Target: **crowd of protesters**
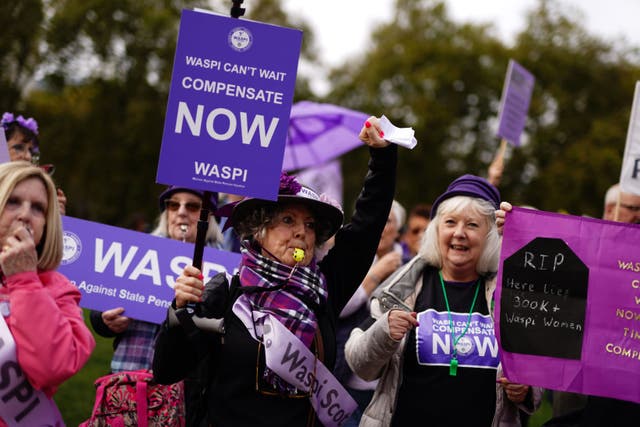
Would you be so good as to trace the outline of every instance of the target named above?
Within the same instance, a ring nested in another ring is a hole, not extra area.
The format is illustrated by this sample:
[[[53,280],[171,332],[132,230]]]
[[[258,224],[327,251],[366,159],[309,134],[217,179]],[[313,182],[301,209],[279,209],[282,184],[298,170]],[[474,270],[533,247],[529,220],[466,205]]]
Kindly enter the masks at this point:
[[[200,268],[187,265],[174,283],[174,299],[162,325],[131,319],[122,307],[90,312],[91,325],[97,334],[114,339],[109,373],[144,370],[153,374],[154,381],[170,388],[179,383],[183,406],[180,425],[197,426],[406,426],[420,419],[433,426],[525,426],[546,395],[552,400],[553,412],[545,427],[619,425],[640,419],[640,404],[552,390],[511,382],[502,372],[499,354],[465,348],[471,322],[490,332],[490,346],[497,349],[493,313],[502,228],[513,206],[501,199],[498,188],[504,167],[501,157],[492,162],[486,178],[468,173],[455,179],[435,200],[416,204],[406,212],[396,188],[397,146],[384,139],[379,118],[372,116],[363,124],[359,137],[369,150],[368,169],[350,221],[344,225],[343,207],[283,171],[276,201],[226,195],[227,205],[220,210],[218,194],[174,186],[166,188],[159,196],[160,211],[151,234],[193,244],[201,208],[210,211],[206,245],[240,253],[241,259],[237,274],[223,272],[206,281]],[[25,409],[23,400],[0,405],[0,425],[8,425],[13,411],[53,425],[64,425],[53,399],[57,387],[83,367],[96,344],[79,311],[80,292],[57,269],[62,256],[61,215],[65,215],[67,198],[52,180],[53,165],[39,165],[40,149],[37,121],[7,112],[2,117],[9,157],[0,167],[0,323],[0,339],[16,346],[0,363],[13,362],[40,403]],[[623,192],[616,183],[606,193],[602,219],[627,223],[640,223],[640,196]],[[435,332],[442,324],[447,332],[445,352],[437,351]],[[212,330],[195,327],[193,315],[218,321]],[[281,361],[301,355],[294,369]]]

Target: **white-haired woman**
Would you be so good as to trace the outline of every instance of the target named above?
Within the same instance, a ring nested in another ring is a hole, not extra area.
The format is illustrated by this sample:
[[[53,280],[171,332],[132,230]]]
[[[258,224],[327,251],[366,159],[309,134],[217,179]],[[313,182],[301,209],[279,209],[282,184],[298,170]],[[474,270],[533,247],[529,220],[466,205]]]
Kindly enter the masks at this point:
[[[159,195],[159,204],[160,212],[156,220],[156,227],[150,234],[189,243],[195,243],[197,234],[197,225],[203,208],[209,212],[205,245],[221,249],[222,241],[222,234],[214,216],[218,201],[218,193],[202,191],[179,186],[169,186]],[[97,334],[106,338],[114,338],[113,343],[114,352],[110,365],[111,373],[151,369],[153,358],[154,344],[161,325],[127,317],[123,307],[115,307],[104,311],[91,311],[90,316],[91,324]],[[180,417],[189,421],[192,416],[191,406],[201,392],[197,384],[187,380],[184,384],[184,400],[185,408],[180,407],[174,408],[172,413],[164,414],[168,417]],[[172,392],[183,394],[182,385],[178,384]]]
[[[499,258],[500,239],[495,226],[495,211],[501,202],[498,190],[485,179],[472,175],[465,175],[453,181],[448,188],[433,204],[430,223],[423,238],[419,255],[395,273],[375,292],[371,305],[372,318],[353,331],[346,345],[346,358],[352,369],[365,380],[379,379],[376,391],[362,418],[360,426],[408,426],[417,419],[434,426],[459,426],[520,425],[516,403],[531,412],[534,408],[529,386],[509,383],[506,378],[499,378],[500,384],[496,386],[497,369],[499,364],[498,347],[494,334],[492,315],[492,299]]]
[[[156,220],[157,226],[150,234],[190,243],[194,243],[196,239],[197,225],[202,207],[210,212],[206,239],[207,246],[221,248],[222,234],[213,215],[217,207],[218,193],[213,192],[207,193],[203,191],[177,186],[170,186],[159,195],[159,204],[160,212]],[[110,366],[111,373],[144,369],[150,369],[152,364],[154,343],[160,325],[133,319],[125,315],[123,307],[115,307],[104,311],[91,311],[90,320],[93,328],[100,335],[106,338],[114,338],[113,346],[114,352]]]

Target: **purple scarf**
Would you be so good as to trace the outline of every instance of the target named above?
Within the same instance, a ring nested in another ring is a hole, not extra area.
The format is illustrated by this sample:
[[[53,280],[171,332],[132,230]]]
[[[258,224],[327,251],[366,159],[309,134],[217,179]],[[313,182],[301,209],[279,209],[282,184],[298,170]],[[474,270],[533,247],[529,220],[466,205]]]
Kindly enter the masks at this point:
[[[253,310],[271,313],[309,348],[311,347],[317,326],[317,319],[314,310],[325,303],[327,299],[327,291],[324,277],[314,261],[308,266],[298,266],[290,267],[279,262],[265,257],[260,253],[258,248],[250,246],[249,242],[243,242],[241,249],[242,258],[239,273],[241,287],[253,287],[256,291],[244,292],[251,305]]]

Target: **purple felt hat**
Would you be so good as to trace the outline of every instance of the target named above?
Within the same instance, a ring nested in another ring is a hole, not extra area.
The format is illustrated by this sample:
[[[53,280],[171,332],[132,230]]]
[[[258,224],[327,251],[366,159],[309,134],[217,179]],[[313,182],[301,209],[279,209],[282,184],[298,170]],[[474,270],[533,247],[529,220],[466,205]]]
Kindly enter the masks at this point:
[[[317,231],[319,243],[323,242],[335,234],[342,225],[344,217],[342,210],[327,199],[320,196],[311,188],[301,185],[294,177],[282,172],[281,176],[277,202],[256,198],[247,198],[222,206],[215,214],[221,216],[228,216],[224,229],[231,227],[239,228],[240,224],[254,211],[261,206],[282,204],[291,202],[300,203],[308,207],[314,215],[318,226],[323,228]]]
[[[470,174],[466,174],[456,179],[448,186],[447,190],[436,199],[432,206],[431,213],[431,220],[436,215],[438,207],[444,200],[457,196],[466,196],[478,198],[485,200],[491,203],[495,209],[499,209],[500,199],[500,194],[497,188],[491,184],[486,179]]]
[[[203,202],[203,207],[207,209],[213,213],[217,209],[218,201],[218,192],[207,192],[208,196],[205,201],[205,191],[200,190],[196,190],[189,188],[177,186],[170,186],[161,193],[159,197],[159,205],[161,213],[165,210],[165,201],[170,198],[174,194],[180,192],[187,192],[195,195],[201,198]]]

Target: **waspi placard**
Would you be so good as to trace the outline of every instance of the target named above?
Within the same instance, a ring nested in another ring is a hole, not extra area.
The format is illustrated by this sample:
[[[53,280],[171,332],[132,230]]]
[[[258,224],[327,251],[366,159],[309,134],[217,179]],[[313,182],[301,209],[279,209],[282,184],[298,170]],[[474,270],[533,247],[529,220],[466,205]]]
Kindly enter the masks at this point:
[[[276,200],[302,38],[302,31],[252,21],[236,19],[201,11],[183,10],[181,19],[156,181],[160,183]]]
[[[578,393],[640,402],[640,259],[636,245],[640,238],[640,225],[621,223],[514,207],[506,217],[495,299],[496,334],[500,345],[500,357],[506,377],[513,382]]]
[[[125,309],[124,315],[136,319],[160,324],[166,317],[167,309],[174,297],[173,285],[185,266],[192,265],[193,245],[175,240],[70,217],[63,216],[63,233],[64,252],[62,261],[58,271],[68,277],[78,288],[82,294],[80,305],[84,308],[101,311],[121,307]],[[230,274],[234,274],[240,261],[240,254],[205,247],[202,270],[206,281],[217,273],[224,272]]]

